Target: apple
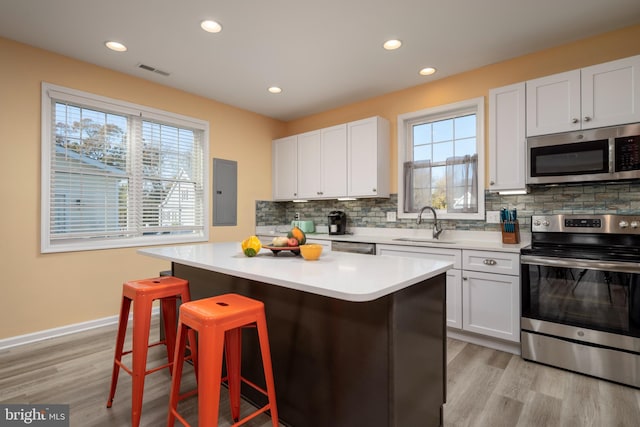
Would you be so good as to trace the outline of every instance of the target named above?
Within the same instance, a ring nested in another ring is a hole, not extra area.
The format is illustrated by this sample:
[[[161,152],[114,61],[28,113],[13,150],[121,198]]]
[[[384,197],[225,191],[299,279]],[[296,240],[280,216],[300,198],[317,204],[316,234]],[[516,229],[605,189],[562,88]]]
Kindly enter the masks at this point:
[[[287,243],[289,247],[297,247],[298,245],[299,244],[297,239],[295,238],[288,238],[288,239]]]

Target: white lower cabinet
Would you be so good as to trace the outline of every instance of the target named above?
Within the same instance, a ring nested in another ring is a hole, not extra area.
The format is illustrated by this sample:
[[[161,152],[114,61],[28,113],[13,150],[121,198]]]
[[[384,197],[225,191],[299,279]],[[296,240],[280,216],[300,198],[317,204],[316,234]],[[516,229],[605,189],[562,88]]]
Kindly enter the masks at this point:
[[[400,256],[435,259],[453,262],[453,268],[447,271],[446,283],[447,327],[453,328],[514,342],[519,342],[520,326],[520,297],[519,254],[500,252],[412,246],[377,244],[377,255]]]
[[[468,250],[463,250],[462,295],[463,319],[463,329],[469,331],[509,341],[520,342],[520,295],[519,254]]]
[[[447,271],[446,284],[446,307],[447,327],[462,328],[462,301],[461,268],[462,264],[461,259],[461,250],[455,249],[442,249],[430,247],[391,245],[377,244],[376,249],[377,255],[400,256],[418,258],[426,258],[452,262],[454,267]]]
[[[446,322],[448,327],[463,329],[462,296],[462,277],[461,270],[452,268],[446,272]]]

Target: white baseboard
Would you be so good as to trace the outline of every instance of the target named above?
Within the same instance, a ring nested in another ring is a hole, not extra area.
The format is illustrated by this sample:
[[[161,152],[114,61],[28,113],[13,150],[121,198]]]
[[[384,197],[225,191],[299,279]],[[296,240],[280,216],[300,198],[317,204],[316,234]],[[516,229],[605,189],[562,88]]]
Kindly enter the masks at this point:
[[[109,325],[117,324],[119,315],[115,315],[99,319],[73,324],[32,333],[8,338],[4,339],[0,339],[0,350],[4,350],[9,348],[36,342],[93,329]],[[159,307],[152,307],[152,315],[159,315]],[[129,320],[132,321],[132,313],[130,313]]]
[[[494,349],[511,353],[517,355],[521,354],[520,342],[511,342],[495,338],[464,331],[450,328],[447,328],[447,335],[448,337]]]

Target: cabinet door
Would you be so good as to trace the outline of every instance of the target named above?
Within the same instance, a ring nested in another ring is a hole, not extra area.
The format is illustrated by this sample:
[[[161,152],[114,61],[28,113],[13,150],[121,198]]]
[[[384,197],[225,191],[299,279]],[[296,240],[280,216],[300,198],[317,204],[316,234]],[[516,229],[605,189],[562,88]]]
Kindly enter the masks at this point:
[[[388,197],[389,177],[388,136],[388,121],[379,117],[373,117],[347,124],[348,135],[347,140],[348,152],[347,156],[348,168],[348,196]]]
[[[297,165],[297,198],[314,198],[321,197],[322,193],[321,184],[321,135],[320,130],[297,135],[297,160],[295,165],[291,165],[292,167]]]
[[[519,277],[515,276],[475,272],[464,270],[462,283],[463,329],[469,331],[510,341],[519,342],[520,336],[520,294]]]
[[[549,134],[581,129],[580,118],[581,88],[580,69],[562,73],[531,80],[526,82],[526,120],[527,136]]]
[[[582,92],[582,129],[603,127],[636,122],[640,122],[640,55],[628,58],[583,68],[581,76]]]
[[[490,178],[489,191],[526,190],[526,165],[525,160],[526,144],[525,111],[526,107],[525,98],[526,86],[524,82],[504,87],[489,90],[489,156]]]
[[[273,179],[273,196],[274,200],[291,200],[297,198],[297,136],[292,136],[272,141],[272,147],[273,171],[272,175]]]
[[[446,274],[446,322],[448,327],[463,329],[462,314],[462,279],[461,270],[455,269],[449,269]]]
[[[327,128],[321,130],[321,189],[323,197],[342,197],[347,195],[347,124],[343,124]]]

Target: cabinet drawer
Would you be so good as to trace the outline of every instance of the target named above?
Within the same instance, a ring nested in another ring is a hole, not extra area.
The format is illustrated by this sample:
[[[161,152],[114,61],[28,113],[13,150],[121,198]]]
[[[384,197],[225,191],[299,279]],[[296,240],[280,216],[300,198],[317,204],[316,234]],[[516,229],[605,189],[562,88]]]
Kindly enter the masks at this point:
[[[515,253],[496,252],[467,250],[462,250],[463,264],[463,269],[466,270],[513,275],[519,275],[520,265],[520,259],[519,254]]]

